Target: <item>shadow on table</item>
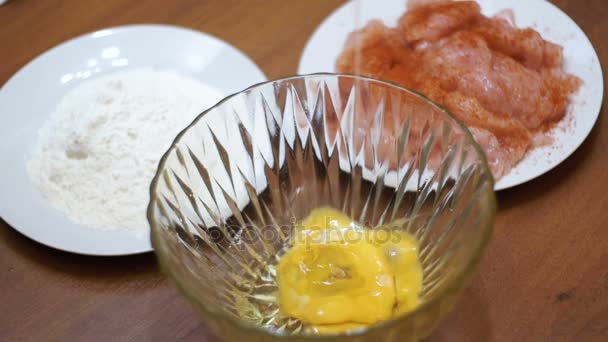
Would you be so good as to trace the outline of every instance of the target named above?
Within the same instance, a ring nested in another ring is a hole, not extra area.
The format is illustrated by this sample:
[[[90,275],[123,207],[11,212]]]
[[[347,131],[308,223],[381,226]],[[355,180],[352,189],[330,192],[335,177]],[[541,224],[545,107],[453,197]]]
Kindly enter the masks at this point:
[[[453,311],[440,323],[437,329],[425,342],[456,341],[493,341],[493,336],[491,323],[488,315],[488,301],[482,288],[479,284],[480,275],[477,275],[463,292],[456,304]]]
[[[130,256],[112,257],[103,257],[79,255],[61,251],[40,244],[22,235],[12,228],[0,218],[0,228],[6,228],[0,230],[0,240],[4,240],[4,245],[6,249],[2,254],[14,254],[50,273],[63,273],[79,280],[90,280],[98,284],[115,283],[120,280],[133,279],[153,274],[158,277],[159,272],[154,254],[150,253]]]
[[[515,206],[520,205],[524,202],[535,200],[543,196],[551,189],[553,185],[563,182],[577,171],[579,165],[589,158],[590,153],[596,146],[597,138],[601,128],[603,109],[602,107],[601,113],[594,127],[588,137],[578,149],[568,158],[554,169],[539,177],[531,181],[513,188],[501,191],[497,193],[499,204],[499,209],[508,209]]]

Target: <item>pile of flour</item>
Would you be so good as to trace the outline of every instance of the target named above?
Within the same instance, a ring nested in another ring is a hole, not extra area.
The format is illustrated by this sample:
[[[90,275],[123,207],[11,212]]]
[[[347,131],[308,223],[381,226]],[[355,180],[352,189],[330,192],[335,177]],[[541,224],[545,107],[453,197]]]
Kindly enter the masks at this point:
[[[147,230],[146,209],[149,198],[149,185],[155,173],[158,162],[177,134],[190,123],[201,112],[221,99],[222,94],[196,80],[172,72],[149,69],[137,69],[119,72],[84,82],[66,94],[40,131],[33,155],[27,166],[30,176],[54,207],[66,213],[70,220],[82,225],[103,230]]]

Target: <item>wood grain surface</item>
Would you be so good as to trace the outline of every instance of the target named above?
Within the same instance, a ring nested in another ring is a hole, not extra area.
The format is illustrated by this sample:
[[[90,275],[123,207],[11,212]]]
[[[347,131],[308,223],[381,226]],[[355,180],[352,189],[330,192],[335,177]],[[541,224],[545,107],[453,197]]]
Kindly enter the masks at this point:
[[[429,341],[608,341],[608,156],[604,148],[608,145],[608,121],[603,110],[598,123],[587,140],[575,154],[553,171],[530,183],[499,193],[500,210],[497,216],[495,234],[479,270],[454,311],[441,325]],[[116,258],[83,257],[53,250],[28,240],[0,220],[0,341],[216,341],[190,307],[159,272],[153,254]],[[295,73],[301,52],[308,38],[322,20],[344,0],[113,0],[95,1],[73,0],[11,0],[0,9],[0,84],[4,84],[15,72],[38,54],[65,40],[87,32],[111,26],[135,23],[164,23],[184,26],[207,32],[229,42],[250,56],[271,79]],[[556,4],[579,23],[598,51],[602,64],[608,65],[608,0],[553,0]]]

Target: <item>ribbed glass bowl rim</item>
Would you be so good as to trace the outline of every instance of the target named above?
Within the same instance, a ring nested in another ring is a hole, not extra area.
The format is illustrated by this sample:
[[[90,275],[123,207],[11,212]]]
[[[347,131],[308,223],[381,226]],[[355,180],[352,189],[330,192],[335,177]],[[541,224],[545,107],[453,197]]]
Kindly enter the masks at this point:
[[[151,242],[162,272],[170,278],[182,294],[193,304],[205,314],[232,324],[242,331],[268,335],[274,338],[287,340],[294,337],[299,339],[315,341],[324,340],[328,341],[340,337],[360,337],[379,330],[389,330],[403,322],[425,314],[441,303],[448,295],[457,294],[463,284],[474,272],[492,235],[493,229],[493,219],[497,210],[496,198],[494,191],[494,181],[484,152],[474,139],[467,127],[459,121],[446,109],[419,92],[403,87],[392,82],[353,74],[343,74],[322,72],[302,75],[295,75],[258,83],[240,91],[227,96],[200,114],[185,128],[174,139],[170,147],[163,155],[159,162],[157,170],[150,186],[150,199],[147,211],[147,218],[151,227]],[[430,300],[426,301],[414,310],[399,317],[378,323],[359,331],[346,334],[318,335],[308,334],[291,335],[278,333],[233,317],[219,310],[211,310],[203,304],[183,286],[166,261],[165,251],[160,246],[160,228],[156,221],[153,212],[154,202],[158,200],[156,189],[167,159],[176,148],[184,135],[197,124],[207,114],[239,95],[267,85],[282,83],[294,80],[315,78],[346,78],[373,83],[386,85],[408,93],[421,99],[438,110],[463,130],[468,141],[475,149],[481,159],[482,166],[490,178],[483,197],[489,201],[483,207],[481,220],[482,237],[469,263],[454,278],[447,286]]]

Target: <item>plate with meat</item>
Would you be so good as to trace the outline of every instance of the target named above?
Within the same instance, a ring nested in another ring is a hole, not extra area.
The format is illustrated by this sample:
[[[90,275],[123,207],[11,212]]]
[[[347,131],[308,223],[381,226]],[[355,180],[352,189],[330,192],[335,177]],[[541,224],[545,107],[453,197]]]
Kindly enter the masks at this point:
[[[588,38],[572,19],[546,0],[490,0],[468,1],[433,0],[360,0],[349,2],[339,8],[322,23],[310,39],[302,55],[298,72],[302,74],[317,72],[333,72],[362,75],[385,80],[419,92],[445,108],[468,128],[485,153],[496,180],[495,189],[500,190],[521,184],[537,177],[557,166],[577,149],[589,134],[599,115],[603,93],[603,77],[598,57]]]

